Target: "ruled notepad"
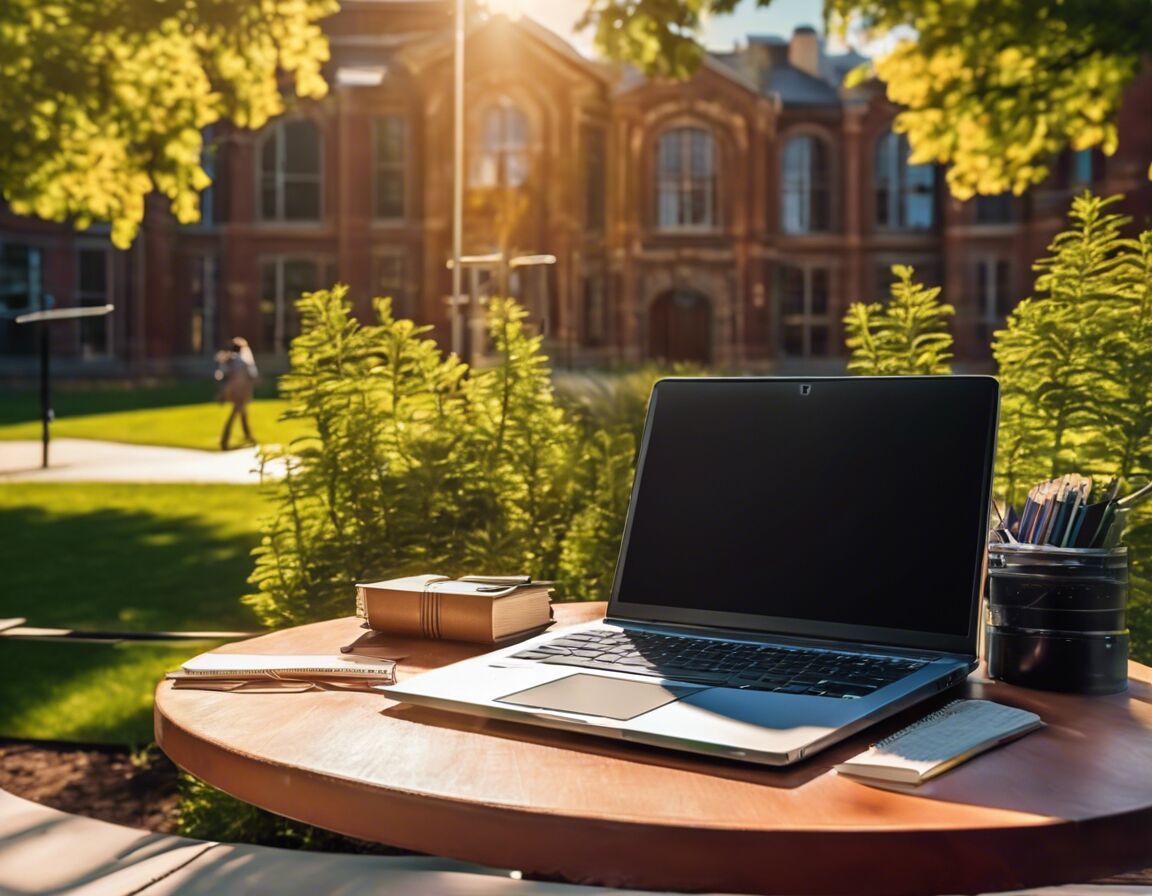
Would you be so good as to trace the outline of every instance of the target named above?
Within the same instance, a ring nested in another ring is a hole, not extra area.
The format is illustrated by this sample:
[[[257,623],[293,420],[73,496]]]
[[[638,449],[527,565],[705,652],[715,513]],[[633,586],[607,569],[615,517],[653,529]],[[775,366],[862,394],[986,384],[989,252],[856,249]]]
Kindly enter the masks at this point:
[[[943,772],[987,750],[1040,728],[1045,724],[1036,713],[984,700],[956,700],[914,724],[877,743],[867,751],[835,767],[840,774],[893,782],[917,784]]]

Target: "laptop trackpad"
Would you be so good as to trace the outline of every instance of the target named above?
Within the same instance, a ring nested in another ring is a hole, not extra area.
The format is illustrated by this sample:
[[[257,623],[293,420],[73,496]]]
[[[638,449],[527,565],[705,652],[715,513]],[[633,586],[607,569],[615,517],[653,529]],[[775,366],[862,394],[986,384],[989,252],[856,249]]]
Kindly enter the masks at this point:
[[[698,687],[673,686],[605,677],[579,673],[495,699],[498,702],[539,709],[547,709],[603,717],[623,721],[631,719],[698,691]]]

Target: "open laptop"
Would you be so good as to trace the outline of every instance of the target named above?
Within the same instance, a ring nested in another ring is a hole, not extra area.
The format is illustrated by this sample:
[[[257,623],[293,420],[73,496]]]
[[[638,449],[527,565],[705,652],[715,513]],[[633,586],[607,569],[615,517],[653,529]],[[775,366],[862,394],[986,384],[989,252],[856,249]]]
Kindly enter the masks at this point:
[[[555,632],[411,678],[383,690],[405,702],[773,765],[790,764],[964,679],[976,664],[977,618],[987,531],[998,408],[998,383],[990,377],[762,378],[661,379],[652,392],[607,617],[601,622]]]

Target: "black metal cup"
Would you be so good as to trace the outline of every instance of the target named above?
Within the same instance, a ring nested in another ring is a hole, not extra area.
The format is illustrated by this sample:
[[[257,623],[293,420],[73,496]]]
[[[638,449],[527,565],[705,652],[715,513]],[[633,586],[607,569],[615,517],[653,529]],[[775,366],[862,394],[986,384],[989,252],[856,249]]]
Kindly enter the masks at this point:
[[[1045,690],[1090,694],[1115,693],[1126,689],[1129,633],[1127,627],[1128,564],[1126,548],[1082,549],[1023,544],[990,544],[986,634],[986,657],[989,676],[1013,684]]]

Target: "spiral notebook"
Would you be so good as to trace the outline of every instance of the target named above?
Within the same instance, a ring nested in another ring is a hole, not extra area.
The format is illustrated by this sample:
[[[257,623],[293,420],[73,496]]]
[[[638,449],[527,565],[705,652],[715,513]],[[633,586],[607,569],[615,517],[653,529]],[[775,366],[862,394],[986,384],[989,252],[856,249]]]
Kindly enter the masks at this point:
[[[983,700],[956,700],[916,723],[877,743],[863,753],[834,767],[841,774],[884,781],[918,784],[947,770],[985,751],[1042,727],[1044,723],[1038,715],[1028,711]]]

